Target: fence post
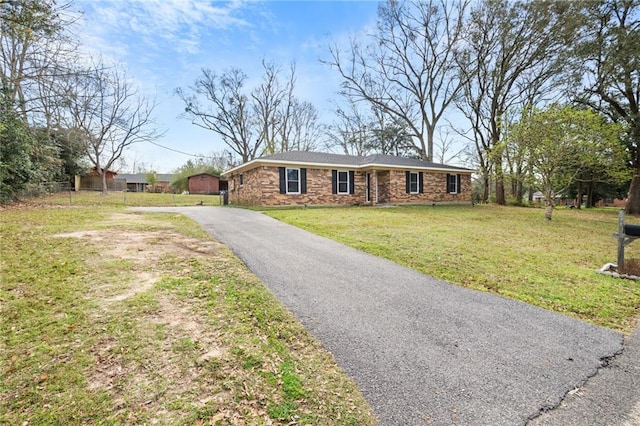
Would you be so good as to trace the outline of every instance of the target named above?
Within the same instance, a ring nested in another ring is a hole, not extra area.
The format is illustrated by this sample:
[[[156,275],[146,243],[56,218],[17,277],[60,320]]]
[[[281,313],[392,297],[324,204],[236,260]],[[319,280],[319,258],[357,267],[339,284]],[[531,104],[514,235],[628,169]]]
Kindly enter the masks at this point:
[[[625,217],[624,210],[620,210],[618,217],[618,245],[617,268],[618,272],[623,268],[624,262],[624,256],[625,238],[624,225]]]

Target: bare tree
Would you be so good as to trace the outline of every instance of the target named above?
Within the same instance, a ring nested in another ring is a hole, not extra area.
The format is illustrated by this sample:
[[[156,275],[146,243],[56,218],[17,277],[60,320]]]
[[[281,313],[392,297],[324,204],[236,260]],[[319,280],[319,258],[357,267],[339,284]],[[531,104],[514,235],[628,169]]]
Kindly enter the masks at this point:
[[[65,76],[69,73],[69,65],[75,57],[73,51],[75,43],[65,30],[74,22],[67,12],[69,4],[58,4],[52,0],[23,0],[21,1],[8,1],[0,3],[0,82],[4,96],[15,105],[16,109],[26,123],[35,124],[51,124],[44,109],[57,102],[57,97],[48,90],[56,79]]]
[[[364,112],[360,109],[358,104],[352,100],[347,98],[345,105],[341,106],[336,105],[335,113],[336,117],[332,123],[326,127],[325,132],[327,139],[327,145],[328,149],[337,148],[347,155],[354,155],[363,156],[368,154],[371,148],[368,142],[367,125],[368,127],[368,118]]]
[[[506,204],[503,167],[504,148],[502,137],[506,114],[514,109],[521,109],[528,105],[535,105],[559,86],[563,61],[576,27],[577,5],[573,2],[531,2],[500,0],[481,0],[472,11],[465,38],[464,49],[457,55],[462,82],[464,82],[463,95],[456,103],[469,121],[479,158],[480,168],[484,182],[483,202],[488,199],[489,171],[493,169],[496,185],[496,203]]]
[[[317,112],[314,106],[308,102],[301,101],[294,95],[295,81],[295,66],[291,65],[291,70],[284,83],[280,79],[281,67],[263,60],[264,75],[261,84],[247,95],[245,86],[248,76],[238,68],[232,68],[219,75],[205,69],[188,92],[181,88],[176,89],[176,93],[186,105],[185,116],[198,126],[211,130],[221,136],[224,143],[245,162],[260,155],[288,151],[294,149],[307,150],[312,148],[319,133]],[[200,103],[203,97],[206,103]]]
[[[136,142],[152,141],[163,135],[155,125],[152,114],[156,104],[145,96],[141,95],[128,79],[125,72],[116,66],[106,68],[101,62],[91,67],[91,69],[78,72],[67,81],[66,94],[66,103],[68,110],[68,128],[73,129],[83,141],[87,157],[101,177],[103,194],[107,191],[106,173],[122,155],[127,148]]]
[[[372,43],[363,47],[355,37],[346,53],[337,46],[330,46],[331,59],[325,62],[338,70],[344,80],[342,92],[358,101],[364,101],[380,109],[400,122],[408,129],[413,140],[413,148],[420,157],[430,161],[433,157],[434,132],[444,113],[461,91],[461,83],[455,66],[454,55],[459,46],[468,0],[444,0],[406,1],[390,0],[379,6],[377,32],[369,37]]]
[[[459,147],[456,140],[452,138],[452,133],[454,133],[451,127],[440,127],[437,132],[438,134],[434,144],[434,162],[442,164],[447,164],[457,159],[461,159],[465,149],[465,147]]]
[[[311,151],[317,148],[317,142],[322,133],[322,127],[319,123],[318,111],[313,104],[307,101],[301,101],[293,96],[288,103],[288,113],[284,115],[283,119],[287,126],[282,128],[282,132],[281,136],[283,143],[283,150]]]
[[[250,105],[248,96],[242,92],[248,76],[238,68],[231,68],[220,75],[205,68],[191,89],[191,93],[188,93],[181,88],[176,89],[176,93],[185,103],[185,115],[192,120],[192,123],[200,127],[211,130],[220,135],[224,143],[245,162],[255,158],[265,140],[260,137],[255,138],[253,111]],[[201,104],[199,97],[203,97],[208,101],[208,105]]]
[[[299,100],[294,93],[296,81],[296,71],[295,64],[291,65],[289,73],[283,84],[280,78],[280,68],[271,63],[263,62],[264,74],[262,83],[252,92],[253,106],[256,115],[257,125],[261,130],[260,137],[264,142],[263,154],[271,154],[293,150],[307,151],[313,149],[320,132],[318,124],[318,113],[314,105],[309,102]]]
[[[267,154],[273,154],[281,150],[278,143],[277,138],[281,138],[282,129],[288,123],[283,123],[283,118],[282,109],[290,106],[285,104],[288,96],[292,91],[295,81],[295,66],[292,65],[290,77],[284,85],[280,81],[278,77],[280,72],[280,68],[274,64],[263,61],[264,74],[262,83],[252,92],[251,96],[253,100],[253,111],[257,121],[256,125],[260,130],[258,138],[260,144],[264,146],[263,152]]]
[[[59,126],[52,112],[59,103],[59,97],[51,89],[58,78],[68,75],[69,65],[76,56],[72,52],[75,41],[71,38],[69,28],[74,21],[67,11],[69,5],[50,0],[0,0],[0,131],[3,135],[3,142],[0,146],[0,169],[9,170],[10,178],[1,176],[0,200],[14,199],[23,189],[38,189],[40,182],[63,179],[65,174],[76,170],[80,160],[74,143]]]

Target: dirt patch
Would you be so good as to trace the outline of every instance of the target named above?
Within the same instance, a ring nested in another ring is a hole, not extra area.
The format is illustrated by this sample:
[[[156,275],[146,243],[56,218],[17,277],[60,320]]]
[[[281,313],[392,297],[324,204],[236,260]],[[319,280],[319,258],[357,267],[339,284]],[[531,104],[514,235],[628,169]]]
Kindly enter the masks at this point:
[[[189,395],[199,378],[200,367],[215,368],[218,361],[227,355],[227,350],[219,341],[219,333],[198,314],[167,293],[154,291],[155,284],[164,276],[179,276],[187,271],[179,269],[167,270],[161,261],[168,256],[187,260],[195,258],[215,258],[222,245],[214,241],[200,240],[169,231],[125,229],[130,225],[137,227],[146,223],[143,215],[119,214],[109,222],[117,223],[121,230],[90,230],[59,234],[58,238],[77,238],[98,254],[95,261],[114,265],[114,276],[90,284],[89,296],[97,301],[96,321],[106,321],[111,316],[128,311],[127,302],[142,294],[151,294],[155,304],[153,309],[145,309],[134,325],[145,341],[127,336],[128,330],[112,331],[113,337],[105,336],[99,339],[93,350],[94,364],[87,373],[88,388],[93,391],[105,391],[111,394],[121,413],[127,411],[132,403],[144,406],[146,412],[153,413],[151,424],[163,424],[174,420],[175,410],[168,409],[162,404],[188,397],[192,405],[199,406],[213,402],[222,403],[231,397],[227,391],[213,387],[200,396]],[[129,351],[136,343],[146,348],[136,350],[149,351],[154,355],[147,356],[144,364],[127,359]],[[208,389],[206,385],[198,384],[198,390]],[[118,271],[120,261],[124,266]],[[122,344],[131,338],[131,342]]]
[[[64,233],[53,235],[60,238],[75,238],[83,241],[86,245],[99,253],[99,262],[109,262],[116,264],[120,261],[126,262],[126,270],[128,277],[124,277],[117,274],[111,280],[107,278],[102,282],[96,282],[92,284],[90,294],[102,302],[111,303],[125,300],[147,291],[161,278],[162,273],[158,267],[159,263],[164,256],[170,255],[182,258],[189,258],[213,256],[223,245],[214,241],[205,241],[189,237],[170,231],[160,231],[118,230],[106,229],[104,230],[89,230]],[[146,223],[143,216],[131,214],[117,214],[115,218],[110,218],[110,222],[117,223],[120,227],[128,225],[140,225]]]

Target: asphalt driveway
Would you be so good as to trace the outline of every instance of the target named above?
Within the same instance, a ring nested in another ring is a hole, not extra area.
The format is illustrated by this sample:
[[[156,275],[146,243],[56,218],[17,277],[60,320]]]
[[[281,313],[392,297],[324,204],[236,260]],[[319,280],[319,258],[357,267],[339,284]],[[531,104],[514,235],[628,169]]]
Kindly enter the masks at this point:
[[[375,411],[381,425],[521,425],[559,405],[567,393],[583,385],[611,357],[622,352],[624,338],[619,333],[506,298],[458,287],[277,221],[257,212],[241,209],[216,207],[155,208],[154,210],[181,213],[198,222],[214,237],[231,248],[264,283],[334,355],[338,363],[355,381]]]

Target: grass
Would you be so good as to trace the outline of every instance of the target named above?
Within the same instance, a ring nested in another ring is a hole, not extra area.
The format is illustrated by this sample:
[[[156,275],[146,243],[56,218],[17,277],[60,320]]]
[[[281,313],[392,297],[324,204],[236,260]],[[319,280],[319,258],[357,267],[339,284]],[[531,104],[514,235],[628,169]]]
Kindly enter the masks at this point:
[[[194,425],[265,424],[374,425],[374,416],[353,382],[337,367],[333,358],[278,302],[227,248],[212,240],[203,230],[182,216],[169,214],[138,214],[126,212],[113,194],[102,198],[92,193],[77,194],[71,207],[65,194],[33,200],[0,211],[2,245],[0,299],[0,424],[151,424]],[[169,195],[162,202],[173,205],[173,197]],[[143,206],[153,201],[141,199]]]
[[[207,206],[218,206],[222,204],[222,197],[218,195],[174,194],[166,193],[124,192],[108,192],[106,195],[99,191],[68,191],[40,197],[30,200],[29,204],[38,204],[44,206],[126,206],[130,207],[151,206],[193,206],[201,203]]]
[[[617,209],[555,210],[552,222],[545,222],[541,209],[491,206],[481,206],[415,206],[384,208],[324,208],[273,210],[266,211],[272,217],[439,278],[459,285],[516,299],[607,327],[627,332],[633,329],[640,314],[640,284],[634,281],[611,278],[593,272],[608,262],[616,262],[617,244],[612,234],[617,231]],[[626,259],[640,258],[640,243],[634,243],[626,247]],[[629,222],[640,220],[632,217]]]

